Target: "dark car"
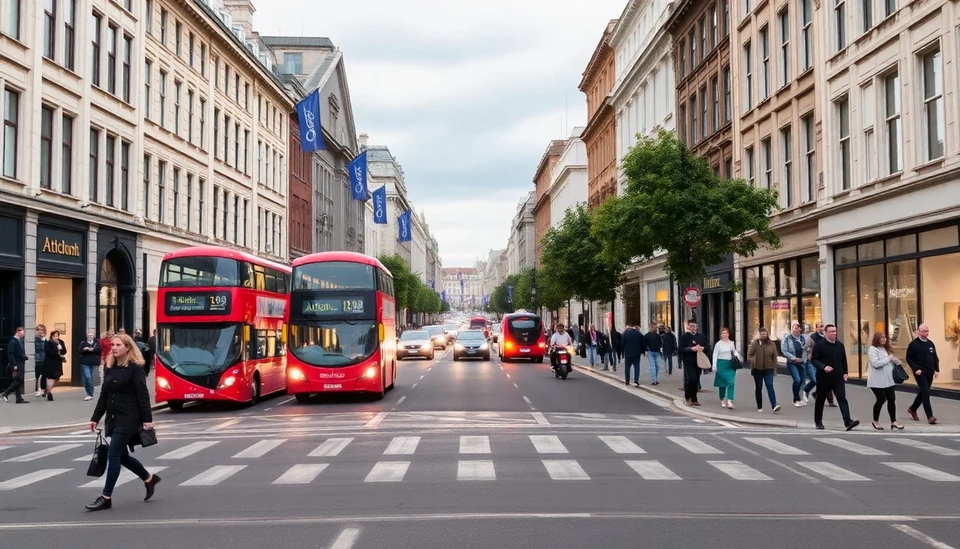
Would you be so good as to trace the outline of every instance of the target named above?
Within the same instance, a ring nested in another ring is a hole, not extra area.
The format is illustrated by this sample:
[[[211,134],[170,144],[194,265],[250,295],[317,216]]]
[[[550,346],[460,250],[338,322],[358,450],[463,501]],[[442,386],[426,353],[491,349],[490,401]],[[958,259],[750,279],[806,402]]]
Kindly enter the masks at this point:
[[[489,362],[490,358],[490,351],[489,344],[482,330],[461,330],[454,345],[453,360],[458,361],[463,358],[479,358]]]

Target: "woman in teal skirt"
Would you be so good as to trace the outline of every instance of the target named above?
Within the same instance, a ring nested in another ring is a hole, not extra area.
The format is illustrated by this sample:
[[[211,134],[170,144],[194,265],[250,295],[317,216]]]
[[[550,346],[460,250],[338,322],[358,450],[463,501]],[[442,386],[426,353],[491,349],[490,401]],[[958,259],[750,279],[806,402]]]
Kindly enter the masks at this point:
[[[716,372],[714,386],[718,388],[722,408],[734,409],[735,385],[736,370],[733,361],[734,357],[742,362],[742,358],[736,348],[735,344],[730,338],[730,331],[726,328],[722,328],[720,334],[721,340],[714,346],[713,357],[714,368]]]

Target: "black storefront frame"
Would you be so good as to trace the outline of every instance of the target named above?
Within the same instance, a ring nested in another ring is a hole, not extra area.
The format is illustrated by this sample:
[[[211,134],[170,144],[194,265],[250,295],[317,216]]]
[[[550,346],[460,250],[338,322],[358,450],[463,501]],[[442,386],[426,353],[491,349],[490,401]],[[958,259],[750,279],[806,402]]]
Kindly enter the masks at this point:
[[[0,302],[0,354],[3,358],[3,366],[0,366],[0,391],[5,390],[11,379],[6,370],[6,350],[16,328],[25,324],[24,298],[25,294],[25,211],[0,205],[0,229],[6,238],[0,243]]]
[[[915,261],[916,283],[917,318],[923,318],[923,289],[921,267],[921,259],[960,253],[960,245],[920,252],[920,233],[951,227],[956,227],[958,243],[960,240],[960,222],[953,220],[861,239],[831,246],[834,262],[834,318],[840,318],[840,306],[842,306],[840,277],[842,272],[855,269],[856,306],[856,319],[859,324],[862,317],[860,289],[861,285],[861,267],[883,266],[884,301],[883,306],[885,325],[889,317],[889,294],[887,290],[889,282],[887,265],[907,261]],[[914,236],[915,252],[891,256],[887,256],[887,241],[903,236]],[[883,250],[883,257],[859,261],[859,249],[862,244],[881,243]],[[850,263],[839,264],[837,260],[840,252],[852,248],[855,254],[855,260]],[[857,352],[858,380],[863,380],[863,353]],[[857,341],[858,348],[869,345],[869,341],[864,342]],[[854,343],[849,341],[848,346]]]
[[[797,318],[791,318],[791,322],[798,321],[803,326],[806,320],[804,313],[803,298],[821,296],[821,319],[823,315],[822,304],[822,279],[818,278],[818,290],[803,292],[805,278],[802,270],[803,260],[815,259],[819,267],[819,254],[808,254],[741,268],[741,280],[743,280],[743,307],[741,318],[744,328],[743,336],[741,342],[742,348],[746,348],[752,340],[753,334],[748,333],[750,304],[757,303],[759,326],[767,328],[770,332],[770,338],[778,341],[783,334],[774,334],[769,322],[765,323],[763,301],[781,299],[789,301],[797,299]],[[792,263],[797,281],[797,291],[789,294],[781,293],[781,282],[777,266],[782,263]],[[765,296],[763,290],[763,275],[766,268],[774,269],[775,295]],[[757,268],[757,297],[748,297],[747,272]]]
[[[117,271],[117,298],[116,311],[117,315],[116,324],[118,330],[122,328],[132,335],[135,323],[136,264],[137,238],[135,234],[101,226],[98,232],[97,263],[96,268],[97,276],[96,293],[94,297],[96,305],[95,328],[98,334],[103,332],[107,328],[101,325],[101,308],[100,297],[102,288],[106,285],[103,276],[103,269],[104,261],[108,259]]]

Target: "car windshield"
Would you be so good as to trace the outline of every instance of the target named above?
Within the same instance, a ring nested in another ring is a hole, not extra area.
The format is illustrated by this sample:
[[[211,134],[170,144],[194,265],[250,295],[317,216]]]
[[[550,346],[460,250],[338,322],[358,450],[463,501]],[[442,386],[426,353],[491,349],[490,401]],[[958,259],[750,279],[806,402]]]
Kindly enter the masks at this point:
[[[438,326],[431,326],[423,328],[431,337],[445,334],[444,333],[444,330]]]
[[[456,331],[459,327],[455,324],[443,324],[443,329],[447,331]]]
[[[476,331],[465,331],[459,333],[457,337],[457,341],[485,341],[486,339],[482,332]]]
[[[242,339],[239,326],[234,324],[224,325],[203,324],[201,325],[161,325],[157,331],[157,355],[163,364],[178,374],[185,376],[203,376],[221,372],[238,361],[242,350]]]
[[[341,367],[356,364],[373,355],[379,347],[377,323],[365,319],[364,321],[315,322],[291,325],[288,346],[294,357],[309,365],[328,367]]]
[[[429,334],[425,331],[409,331],[401,333],[400,341],[423,340],[429,339]]]

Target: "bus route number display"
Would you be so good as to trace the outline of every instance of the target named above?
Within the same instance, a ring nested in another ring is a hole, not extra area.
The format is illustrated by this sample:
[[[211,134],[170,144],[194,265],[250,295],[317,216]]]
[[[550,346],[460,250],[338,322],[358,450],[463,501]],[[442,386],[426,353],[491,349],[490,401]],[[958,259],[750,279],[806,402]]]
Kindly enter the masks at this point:
[[[364,299],[360,298],[324,298],[322,299],[304,299],[302,306],[302,314],[307,315],[327,315],[350,314],[360,314],[364,313]]]
[[[167,294],[167,301],[165,305],[166,315],[212,315],[229,314],[231,309],[231,297],[229,292],[192,292],[188,293],[175,293]]]

